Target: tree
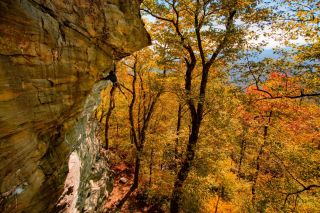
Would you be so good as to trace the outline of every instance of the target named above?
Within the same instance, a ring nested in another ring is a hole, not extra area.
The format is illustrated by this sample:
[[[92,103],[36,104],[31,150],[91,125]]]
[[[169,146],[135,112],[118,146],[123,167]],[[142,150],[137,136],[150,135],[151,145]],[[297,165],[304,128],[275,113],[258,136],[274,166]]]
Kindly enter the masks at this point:
[[[316,29],[316,23],[298,14],[297,9],[303,1],[278,1],[270,3],[263,1],[185,1],[172,0],[158,1],[144,0],[143,10],[156,19],[146,26],[154,41],[154,45],[126,59],[119,67],[119,86],[123,91],[124,96],[117,96],[117,107],[110,117],[110,123],[117,122],[117,137],[110,124],[109,133],[111,154],[118,155],[117,160],[126,162],[129,168],[134,167],[134,180],[130,190],[118,206],[122,205],[130,195],[135,197],[128,204],[148,211],[195,212],[224,212],[237,211],[260,212],[279,212],[283,211],[314,212],[318,209],[319,189],[319,137],[320,121],[318,65],[314,63],[316,54],[311,54],[306,47],[290,44],[290,40],[297,31],[302,35],[310,29]],[[291,45],[291,49],[277,49],[278,58],[258,58],[255,51],[264,47],[249,40],[256,35],[251,32],[271,21],[289,36],[283,36],[285,42]],[[293,10],[288,14],[280,11],[284,6],[286,10]],[[311,1],[311,7],[315,8],[315,1]],[[288,15],[292,18],[299,17],[295,20],[289,20]],[[236,74],[230,82],[231,73]]]
[[[255,1],[184,1],[173,0],[162,2],[145,1],[143,10],[157,19],[164,27],[171,36],[171,47],[178,49],[183,53],[179,55],[181,61],[184,61],[186,70],[185,75],[185,101],[190,113],[191,119],[191,131],[188,142],[185,158],[182,163],[175,182],[172,194],[170,212],[179,212],[179,204],[181,199],[183,186],[191,168],[195,156],[199,133],[205,110],[206,91],[209,74],[212,65],[222,60],[227,60],[232,54],[241,48],[244,32],[240,27],[235,25],[235,18],[239,19],[244,12],[250,13],[255,5]],[[198,88],[192,83],[194,71],[197,67],[199,68],[201,77],[200,84]],[[197,64],[198,60],[201,63]],[[246,21],[246,19],[241,20]]]
[[[259,81],[258,86],[255,82],[248,88],[247,93],[248,99],[246,112],[242,115],[248,128],[245,138],[247,144],[259,148],[253,149],[246,149],[247,155],[247,160],[249,165],[256,165],[251,169],[243,172],[241,178],[250,180],[252,182],[251,186],[252,196],[252,208],[256,211],[264,211],[268,208],[273,211],[281,211],[287,208],[288,204],[288,197],[294,197],[296,191],[300,193],[310,190],[316,190],[318,182],[314,175],[317,170],[315,166],[318,161],[314,156],[318,154],[318,150],[311,150],[306,147],[313,147],[318,134],[317,126],[312,125],[318,121],[314,120],[318,115],[320,108],[312,98],[307,98],[303,101],[300,100],[305,97],[296,98],[288,97],[284,94],[293,94],[297,91],[301,91],[303,84],[299,84],[295,76],[289,77],[284,74],[280,68],[280,72],[272,71],[264,81]],[[294,212],[298,209],[298,202],[297,197],[289,203],[293,205]],[[307,194],[304,202],[313,202]],[[308,159],[302,157],[301,153],[308,153]]]
[[[153,53],[151,49],[145,49],[127,58],[123,62],[123,66],[129,69],[128,75],[132,78],[131,83],[131,88],[120,83],[120,87],[124,88],[129,93],[131,97],[128,109],[128,113],[130,128],[130,138],[135,147],[135,161],[133,183],[126,195],[120,200],[115,208],[120,209],[133,192],[139,187],[139,176],[141,168],[141,162],[148,131],[150,126],[150,123],[161,95],[164,92],[162,83],[156,78],[164,78],[158,76],[162,74],[152,73],[153,64],[144,63],[144,59],[152,57]],[[151,58],[149,62],[152,62]],[[146,80],[146,76],[148,76]]]

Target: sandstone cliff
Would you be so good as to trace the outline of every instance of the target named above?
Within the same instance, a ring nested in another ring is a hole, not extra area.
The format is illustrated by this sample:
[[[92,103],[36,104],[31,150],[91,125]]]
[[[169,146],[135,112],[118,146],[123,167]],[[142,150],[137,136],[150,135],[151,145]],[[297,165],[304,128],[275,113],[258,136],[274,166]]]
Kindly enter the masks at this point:
[[[97,80],[111,69],[113,60],[117,60],[149,44],[150,40],[141,20],[139,12],[140,0],[0,0],[0,191],[0,212],[43,212],[47,211],[58,212],[75,212],[75,208],[81,211],[94,212],[108,195],[112,187],[111,175],[106,166],[106,156],[100,153],[99,139],[95,132],[98,126],[92,114],[99,101],[99,91],[106,86],[107,82]]]

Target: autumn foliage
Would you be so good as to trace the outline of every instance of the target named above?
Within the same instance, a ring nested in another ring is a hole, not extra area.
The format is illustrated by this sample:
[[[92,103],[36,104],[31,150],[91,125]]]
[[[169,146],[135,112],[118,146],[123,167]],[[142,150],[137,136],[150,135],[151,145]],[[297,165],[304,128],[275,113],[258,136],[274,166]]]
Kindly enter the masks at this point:
[[[108,124],[109,134],[101,130],[101,137],[107,137],[112,165],[126,164],[131,171],[126,175],[133,187],[122,208],[123,213],[131,209],[144,212],[280,212],[319,212],[320,186],[320,142],[319,67],[309,60],[320,59],[315,52],[319,39],[318,34],[308,33],[310,45],[315,44],[311,49],[304,44],[299,46],[290,42],[294,36],[290,31],[307,33],[308,29],[316,27],[313,20],[305,19],[301,12],[296,14],[294,9],[286,15],[278,12],[284,8],[300,9],[306,1],[277,1],[272,4],[243,0],[237,1],[144,1],[142,9],[156,20],[146,25],[154,40],[154,44],[117,63],[118,88],[111,98],[114,102],[114,107]],[[286,44],[291,45],[289,50],[278,50],[277,58],[260,59],[251,55],[255,51],[259,52],[260,44],[252,45],[248,39],[252,34],[249,25],[259,25],[267,21],[272,21],[272,27],[281,27],[288,37],[282,36]],[[105,126],[106,111],[110,105],[110,87],[102,95],[104,100],[97,112],[97,116]],[[319,15],[316,9],[307,11],[307,7],[318,7],[314,0],[311,5],[305,7],[305,13],[312,14],[317,21]],[[300,23],[295,27],[304,27],[306,31],[294,28],[292,22]]]

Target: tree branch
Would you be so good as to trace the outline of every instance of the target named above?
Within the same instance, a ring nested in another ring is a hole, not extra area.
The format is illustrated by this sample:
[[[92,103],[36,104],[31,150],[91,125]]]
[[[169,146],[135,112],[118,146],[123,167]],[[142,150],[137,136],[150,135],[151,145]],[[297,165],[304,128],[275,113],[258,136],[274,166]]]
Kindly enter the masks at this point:
[[[233,23],[234,22],[234,18],[236,14],[236,10],[233,10],[229,12],[229,15],[225,27],[226,25],[226,32],[223,39],[220,43],[215,51],[212,55],[210,59],[206,64],[206,66],[210,67],[221,51],[224,47],[226,43],[228,36],[229,33],[231,32]]]
[[[258,99],[258,101],[261,100],[265,100],[280,99],[284,98],[295,99],[307,97],[315,97],[320,96],[320,93],[313,93],[307,94],[301,93],[300,95],[288,96],[290,95],[276,96],[270,96],[272,97]],[[267,91],[261,90],[257,90],[260,91],[265,92]]]

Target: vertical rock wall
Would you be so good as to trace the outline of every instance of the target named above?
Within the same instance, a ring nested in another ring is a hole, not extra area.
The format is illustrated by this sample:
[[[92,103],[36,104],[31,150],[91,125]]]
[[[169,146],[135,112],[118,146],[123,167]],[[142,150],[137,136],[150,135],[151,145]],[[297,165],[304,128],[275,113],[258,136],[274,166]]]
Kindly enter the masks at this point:
[[[150,40],[144,28],[139,15],[139,0],[0,0],[0,212],[18,212],[71,211],[73,204],[80,210],[92,212],[107,195],[110,190],[110,176],[105,166],[105,157],[99,153],[99,140],[94,133],[97,126],[92,113],[99,101],[99,91],[108,84],[98,80],[103,74],[111,69],[113,60],[117,60],[149,44]],[[68,161],[72,152],[69,167],[80,172],[78,176],[68,174]]]

